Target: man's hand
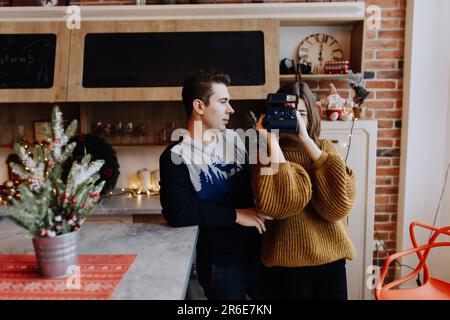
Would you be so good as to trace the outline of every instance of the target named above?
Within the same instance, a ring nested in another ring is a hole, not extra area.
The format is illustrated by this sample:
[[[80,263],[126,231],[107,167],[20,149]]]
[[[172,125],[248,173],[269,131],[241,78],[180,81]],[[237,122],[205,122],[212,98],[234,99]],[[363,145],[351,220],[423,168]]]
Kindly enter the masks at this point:
[[[257,228],[260,234],[261,234],[266,231],[265,224],[264,226],[264,221],[268,218],[258,213],[258,211],[254,208],[248,208],[246,209],[236,209],[236,223],[243,226],[249,227],[253,227]]]

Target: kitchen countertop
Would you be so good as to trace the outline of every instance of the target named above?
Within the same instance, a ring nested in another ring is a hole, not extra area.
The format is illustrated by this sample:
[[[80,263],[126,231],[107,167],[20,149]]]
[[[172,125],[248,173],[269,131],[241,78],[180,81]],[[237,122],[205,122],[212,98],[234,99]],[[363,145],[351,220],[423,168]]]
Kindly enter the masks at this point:
[[[166,299],[171,300],[185,299],[198,233],[198,227],[172,228],[158,225],[138,224],[127,225],[123,224],[116,224],[94,225],[84,224],[80,230],[80,254],[138,254],[137,258],[124,277],[113,295],[111,299],[152,300]],[[17,225],[8,218],[0,217],[0,254],[33,254],[32,240],[28,238],[25,230]]]
[[[148,196],[146,195],[140,195],[136,197],[128,197],[124,194],[119,196],[114,196],[102,199],[95,209],[92,211],[92,215],[120,215],[161,214],[162,210],[159,195]],[[8,216],[7,207],[3,205],[0,205],[0,216]]]
[[[160,199],[159,195],[148,196],[146,195],[139,195],[135,197],[128,197],[124,195],[120,196],[115,196],[103,199],[99,203],[92,213],[94,215],[99,215],[106,214],[110,215],[119,214],[161,214],[162,208],[160,203]]]

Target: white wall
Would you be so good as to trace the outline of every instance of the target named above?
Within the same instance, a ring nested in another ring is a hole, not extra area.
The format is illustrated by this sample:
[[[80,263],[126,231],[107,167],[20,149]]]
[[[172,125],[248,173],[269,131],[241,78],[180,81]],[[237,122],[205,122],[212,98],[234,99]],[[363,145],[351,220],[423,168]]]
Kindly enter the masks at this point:
[[[152,147],[115,147],[120,167],[120,175],[115,188],[120,188],[124,187],[127,188],[135,186],[139,187],[139,181],[137,177],[137,171],[144,168],[151,170],[155,170],[159,168],[159,158],[162,152],[165,148],[165,146],[156,146]],[[8,177],[8,171],[5,162],[8,155],[14,151],[10,149],[0,148],[0,184],[4,182]]]
[[[166,146],[156,146],[154,147],[115,147],[120,167],[120,175],[115,188],[122,188],[139,187],[140,185],[137,175],[137,171],[146,168],[153,171],[159,169],[159,158]]]
[[[450,280],[450,248],[443,248],[436,250],[436,253],[431,256],[430,263],[430,267],[433,273],[436,278]],[[447,179],[447,183],[440,210],[437,222],[437,226],[450,226],[450,173]],[[447,126],[446,143],[445,162],[448,166],[450,162],[450,63],[447,66],[447,82],[448,88],[446,93],[447,95]],[[450,30],[450,23],[446,20],[447,30]],[[448,10],[450,10],[450,1],[447,5]],[[450,49],[447,51],[450,56]],[[444,236],[440,239],[444,240]],[[447,241],[450,241],[448,238]]]
[[[432,225],[434,216],[442,189],[446,166],[450,159],[449,153],[450,137],[450,101],[449,97],[450,85],[450,37],[448,33],[450,29],[450,3],[446,0],[408,0],[407,11],[405,58],[404,101],[402,139],[401,170],[399,197],[399,211],[397,235],[398,239],[397,250],[403,250],[411,247],[408,229],[411,222],[417,220]],[[430,261],[431,269],[450,282],[449,264],[450,266],[450,249],[437,256],[433,255]],[[445,200],[445,205],[441,207],[438,225],[450,225],[449,210],[449,186]],[[421,233],[419,237],[419,242],[427,242],[429,233]],[[402,262],[414,266],[417,260],[413,256]],[[409,271],[403,268],[403,274]]]

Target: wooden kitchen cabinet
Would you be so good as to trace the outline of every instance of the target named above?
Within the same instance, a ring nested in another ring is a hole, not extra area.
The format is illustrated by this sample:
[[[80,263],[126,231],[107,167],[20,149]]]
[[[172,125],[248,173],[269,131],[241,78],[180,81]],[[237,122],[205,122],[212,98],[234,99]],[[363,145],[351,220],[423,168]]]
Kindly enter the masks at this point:
[[[84,22],[80,30],[72,30],[71,37],[68,101],[86,102],[91,101],[181,101],[181,83],[186,75],[179,76],[180,85],[160,86],[132,86],[135,81],[134,77],[140,77],[126,69],[123,77],[119,77],[114,73],[121,67],[120,58],[115,68],[113,63],[110,68],[95,72],[95,65],[102,62],[100,55],[90,54],[91,48],[96,43],[90,37],[97,37],[107,45],[113,43],[112,48],[116,47],[121,49],[125,46],[116,46],[123,41],[132,41],[134,37],[148,37],[164,33],[168,36],[196,37],[213,33],[225,35],[232,32],[239,33],[255,32],[263,34],[262,61],[263,65],[257,70],[262,70],[262,77],[257,84],[233,86],[233,76],[230,92],[233,99],[265,99],[267,94],[277,89],[279,77],[278,57],[279,53],[278,32],[279,22],[275,19],[269,19],[227,20],[167,20],[159,21],[155,20],[143,21],[90,21]],[[146,57],[141,55],[138,51],[123,50],[123,63],[130,63],[134,68],[143,67],[150,62],[146,61]],[[182,57],[188,54],[198,55],[204,53],[201,44],[198,48],[184,45],[172,48]],[[222,43],[217,43],[219,53],[222,49],[246,55],[240,47],[226,48],[232,43]],[[237,61],[246,65],[253,65],[255,57],[247,54],[244,61]],[[162,56],[161,65],[172,65],[177,66],[178,61],[166,61]],[[155,70],[161,67],[156,65],[153,69],[149,69],[148,73],[157,72],[161,74],[164,70]],[[125,82],[119,87],[113,84],[118,81]],[[111,84],[101,85],[101,81],[108,81],[108,77]],[[90,59],[100,59],[96,62],[88,63]],[[121,78],[129,78],[129,84]],[[157,52],[161,48],[155,47],[153,51]],[[102,51],[99,46],[94,50]],[[94,70],[89,76],[89,69]],[[204,65],[201,61],[193,61]],[[232,66],[237,62],[233,60]]]
[[[4,44],[0,56],[1,71],[4,72],[0,81],[0,103],[9,102],[58,102],[67,100],[67,86],[69,59],[70,30],[66,26],[65,22],[53,21],[43,22],[1,22],[0,27],[0,40]],[[45,51],[45,46],[55,45],[54,58],[47,53],[54,50]],[[42,80],[43,76],[47,79]]]
[[[325,7],[322,3],[266,4],[209,5],[205,6],[188,5],[182,6],[148,6],[144,7],[128,6],[95,6],[83,7],[81,28],[70,30],[66,27],[65,7],[45,8],[4,8],[0,14],[0,34],[17,33],[55,33],[58,39],[55,60],[54,84],[52,88],[40,89],[1,89],[0,102],[53,102],[68,101],[72,102],[115,101],[181,101],[181,85],[160,85],[114,86],[114,81],[120,81],[114,73],[121,63],[108,69],[113,83],[109,86],[92,86],[84,77],[88,69],[85,62],[87,55],[85,48],[86,43],[92,36],[108,34],[170,33],[183,34],[222,32],[262,32],[264,39],[264,77],[251,85],[232,85],[229,91],[234,100],[244,100],[265,99],[268,93],[273,92],[279,87],[279,81],[293,81],[293,75],[284,75],[280,77],[279,70],[280,58],[293,58],[294,49],[305,35],[301,30],[310,33],[347,33],[343,51],[347,50],[345,58],[350,60],[350,67],[355,72],[362,72],[365,19],[365,4],[360,2],[328,3]],[[127,46],[111,50],[95,57],[100,64],[117,51],[123,50],[123,62],[145,65],[146,57],[139,56],[139,50],[132,51]],[[202,48],[174,45],[173,52],[179,52],[181,58],[190,53],[202,52]],[[309,75],[305,79],[329,79],[337,76]],[[243,64],[255,64],[255,57],[249,52]],[[299,28],[300,32],[294,31],[294,39],[283,37],[293,28]],[[162,61],[161,65],[175,65],[180,62],[173,58],[174,61]],[[236,52],[247,53],[241,47],[231,47]],[[133,72],[125,76],[133,83]],[[346,27],[351,28],[346,31],[339,30]],[[285,55],[285,47],[290,48]],[[155,47],[153,51],[157,52],[159,48]],[[99,79],[87,79],[95,82]],[[337,78],[347,78],[343,75]]]

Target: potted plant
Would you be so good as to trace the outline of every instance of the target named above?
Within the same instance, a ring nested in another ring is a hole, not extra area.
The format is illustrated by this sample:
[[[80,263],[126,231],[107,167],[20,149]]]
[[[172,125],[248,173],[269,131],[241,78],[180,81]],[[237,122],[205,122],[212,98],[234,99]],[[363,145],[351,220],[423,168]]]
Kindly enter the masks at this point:
[[[42,276],[48,278],[58,278],[68,276],[69,267],[78,264],[78,248],[79,234],[78,230],[99,200],[101,191],[105,182],[100,180],[99,171],[104,164],[103,160],[92,161],[89,154],[85,155],[80,162],[73,162],[67,178],[63,180],[62,175],[62,169],[65,162],[69,160],[77,143],[69,141],[78,129],[76,119],[64,130],[62,114],[56,105],[52,112],[51,126],[45,126],[42,133],[46,139],[43,144],[35,144],[33,154],[17,143],[14,148],[23,164],[10,163],[12,171],[18,175],[23,182],[18,188],[21,195],[21,200],[13,199],[12,204],[8,211],[13,220],[26,229],[32,238],[39,270]]]

